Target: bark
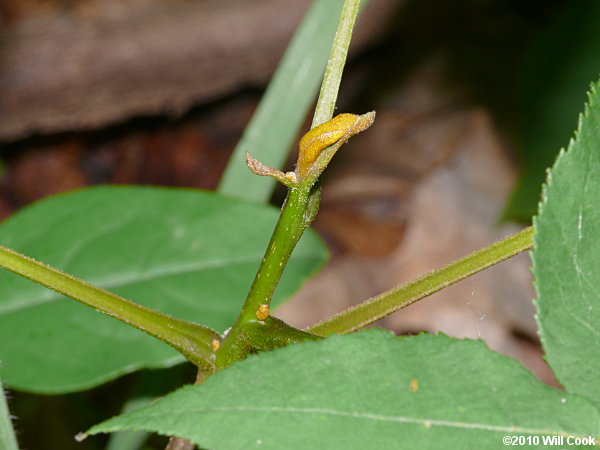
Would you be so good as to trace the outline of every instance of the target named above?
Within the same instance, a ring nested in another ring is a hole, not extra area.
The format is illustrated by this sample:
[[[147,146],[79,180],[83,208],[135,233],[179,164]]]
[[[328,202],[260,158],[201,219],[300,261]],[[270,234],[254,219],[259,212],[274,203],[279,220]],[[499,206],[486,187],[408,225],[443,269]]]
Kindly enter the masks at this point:
[[[180,114],[196,104],[202,103],[249,85],[263,85],[268,81],[289,40],[310,4],[310,0],[215,0],[172,2],[154,0],[147,3],[141,2],[126,3],[118,13],[85,14],[77,10],[63,10],[49,14],[28,17],[7,27],[0,34],[0,140],[14,140],[35,133],[54,133],[63,131],[93,129],[136,116],[163,114]],[[355,49],[373,39],[381,30],[386,20],[401,0],[371,0],[356,36]]]

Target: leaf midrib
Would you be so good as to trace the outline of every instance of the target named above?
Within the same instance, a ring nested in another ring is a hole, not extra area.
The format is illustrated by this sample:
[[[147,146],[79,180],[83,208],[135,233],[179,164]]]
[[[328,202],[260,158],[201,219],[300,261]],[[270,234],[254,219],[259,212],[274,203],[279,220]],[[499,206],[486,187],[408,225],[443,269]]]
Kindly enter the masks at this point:
[[[425,419],[402,416],[389,416],[364,412],[342,411],[326,408],[300,408],[285,406],[232,406],[230,407],[188,408],[181,411],[182,414],[220,412],[267,412],[299,414],[314,414],[338,416],[351,417],[359,419],[412,424],[428,427],[439,426],[468,429],[478,429],[487,431],[507,433],[524,433],[534,435],[559,435],[564,436],[587,437],[560,431],[488,424],[451,421],[435,419]],[[164,416],[164,411],[158,411],[154,413],[150,412],[140,413],[140,417],[151,418]],[[116,428],[108,427],[102,431],[119,431],[124,428]]]

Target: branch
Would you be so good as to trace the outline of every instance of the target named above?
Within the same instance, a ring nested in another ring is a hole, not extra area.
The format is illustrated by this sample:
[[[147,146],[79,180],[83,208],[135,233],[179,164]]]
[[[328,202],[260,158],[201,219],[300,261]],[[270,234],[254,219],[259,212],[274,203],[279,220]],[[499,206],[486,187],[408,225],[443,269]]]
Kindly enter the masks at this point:
[[[483,248],[413,281],[403,284],[344,311],[306,329],[308,332],[323,336],[335,333],[342,334],[354,331],[364,327],[390,314],[438,291],[485,269],[531,248],[534,231],[532,227],[528,227],[502,240]]]
[[[220,339],[219,334],[209,328],[175,318],[143,306],[95,286],[8,248],[0,246],[0,266],[10,271],[102,312],[167,343],[196,365],[210,370],[214,365],[214,353],[212,342]]]

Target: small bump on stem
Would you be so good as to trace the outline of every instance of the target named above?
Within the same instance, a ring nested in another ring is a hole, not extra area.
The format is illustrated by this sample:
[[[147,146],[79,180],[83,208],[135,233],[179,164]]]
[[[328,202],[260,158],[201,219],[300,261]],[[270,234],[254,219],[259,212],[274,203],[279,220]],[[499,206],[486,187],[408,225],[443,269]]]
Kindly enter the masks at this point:
[[[261,304],[256,312],[256,318],[261,321],[263,321],[269,317],[269,305],[265,304]]]

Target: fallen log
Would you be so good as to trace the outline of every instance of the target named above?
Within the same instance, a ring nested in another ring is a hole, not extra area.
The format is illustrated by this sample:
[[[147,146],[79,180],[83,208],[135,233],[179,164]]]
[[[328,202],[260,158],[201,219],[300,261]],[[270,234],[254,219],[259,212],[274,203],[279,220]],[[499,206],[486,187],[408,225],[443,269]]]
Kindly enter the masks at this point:
[[[194,105],[214,99],[247,86],[262,86],[268,81],[292,34],[310,4],[310,0],[215,0],[172,2],[153,0],[149,2],[126,3],[117,14],[84,14],[77,10],[68,10],[24,18],[0,31],[0,141],[11,141],[36,133],[46,134],[72,130],[94,129],[133,117],[161,114],[181,114]],[[355,48],[363,46],[380,32],[386,20],[401,0],[372,0],[356,33]]]

